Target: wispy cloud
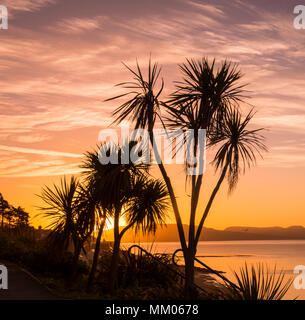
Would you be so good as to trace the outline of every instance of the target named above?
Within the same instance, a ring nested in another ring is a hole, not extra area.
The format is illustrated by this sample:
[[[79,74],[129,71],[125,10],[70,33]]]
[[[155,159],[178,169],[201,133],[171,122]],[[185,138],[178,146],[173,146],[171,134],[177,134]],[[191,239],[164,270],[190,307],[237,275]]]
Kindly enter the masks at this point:
[[[28,148],[18,147],[14,147],[2,145],[0,145],[0,150],[10,151],[13,152],[31,154],[35,154],[47,156],[64,157],[74,158],[78,158],[82,157],[82,155],[65,152],[61,152],[49,150],[40,150]]]
[[[136,58],[143,66],[150,54],[163,65],[163,74],[166,84],[164,96],[173,89],[172,81],[181,78],[176,64],[184,61],[186,57],[198,58],[203,56],[214,57],[219,61],[227,58],[239,63],[244,75],[244,83],[249,83],[251,103],[257,106],[258,111],[255,120],[258,125],[269,127],[268,143],[275,147],[282,145],[279,136],[272,135],[272,131],[280,132],[284,136],[289,134],[295,137],[304,136],[304,106],[305,96],[303,74],[305,52],[302,33],[295,31],[292,26],[292,17],[283,10],[271,10],[249,1],[232,1],[229,6],[226,0],[219,0],[207,3],[200,1],[155,1],[151,11],[132,4],[122,5],[123,10],[116,10],[116,2],[86,0],[86,10],[77,9],[80,1],[65,1],[65,11],[62,1],[44,0],[3,0],[1,4],[7,5],[12,12],[24,11],[12,19],[9,31],[1,34],[0,61],[0,114],[1,118],[0,143],[3,152],[11,152],[13,157],[23,154],[28,159],[37,155],[45,158],[38,161],[46,161],[52,156],[68,161],[79,158],[78,154],[96,143],[99,129],[112,123],[111,112],[118,104],[103,102],[107,98],[122,91],[112,85],[129,79],[130,75],[122,66],[122,61],[134,67]],[[279,164],[279,150],[272,149],[267,163]],[[290,152],[291,158],[298,162],[300,149],[287,151],[282,150],[281,155]],[[59,143],[67,152],[54,151]],[[48,6],[53,10],[41,10]],[[43,147],[48,139],[48,148]],[[26,148],[30,142],[32,148]],[[26,15],[31,12],[31,19]],[[0,158],[6,156],[0,153]]]
[[[34,11],[38,10],[43,7],[50,4],[54,4],[57,0],[2,0],[0,4],[7,6],[9,10],[16,11]]]
[[[73,18],[65,19],[57,23],[58,24],[54,27],[50,28],[52,30],[56,30],[56,31],[68,34],[76,34],[88,32],[98,29],[101,27],[101,21],[102,17],[97,17],[92,19],[84,18]]]
[[[62,164],[55,162],[47,162],[45,161],[40,163],[35,161],[33,162],[29,162],[23,163],[22,167],[9,168],[0,173],[1,178],[12,178],[35,177],[52,176],[73,175],[78,175],[81,171],[80,167],[76,164]]]

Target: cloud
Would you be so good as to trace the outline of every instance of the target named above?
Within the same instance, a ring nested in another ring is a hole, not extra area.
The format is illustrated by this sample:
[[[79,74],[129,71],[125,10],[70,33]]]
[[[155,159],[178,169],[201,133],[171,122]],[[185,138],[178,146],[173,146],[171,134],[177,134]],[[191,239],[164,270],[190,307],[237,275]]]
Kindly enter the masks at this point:
[[[9,11],[29,11],[27,12],[40,10],[41,8],[46,6],[52,4],[56,3],[56,0],[1,0],[1,4],[6,6],[7,7]]]
[[[17,168],[11,168],[4,171],[0,173],[1,178],[11,178],[32,177],[55,176],[68,175],[72,175],[70,174],[76,175],[80,173],[81,171],[78,164],[65,164],[61,165],[56,162],[46,162],[40,163],[32,162],[28,162]]]
[[[205,4],[194,1],[190,1],[187,3],[194,7],[197,9],[199,9],[206,13],[222,17],[226,16],[225,15],[224,11],[220,9],[217,5],[213,5]]]
[[[131,79],[130,74],[121,65],[122,60],[134,68],[136,57],[141,65],[146,65],[150,53],[162,64],[165,81],[164,98],[174,87],[172,81],[181,78],[177,64],[185,61],[186,57],[200,58],[205,55],[220,61],[227,58],[239,64],[244,75],[244,83],[249,83],[251,102],[259,111],[254,120],[257,125],[270,127],[271,131],[280,132],[284,135],[304,135],[304,106],[305,96],[303,74],[305,52],[302,34],[293,30],[291,17],[285,11],[270,10],[248,1],[234,1],[228,6],[227,1],[219,0],[209,4],[196,1],[154,1],[153,10],[130,4],[120,11],[114,9],[117,3],[88,1],[85,11],[78,7],[79,1],[65,1],[66,10],[62,10],[60,1],[17,0],[13,1],[1,1],[14,11],[24,11],[12,20],[8,32],[2,33],[0,52],[0,88],[0,113],[1,119],[0,144],[4,146],[33,143],[37,149],[18,146],[11,147],[12,158],[22,154],[30,158],[40,154],[45,162],[52,155],[67,162],[75,158],[56,153],[56,142],[69,153],[77,155],[85,146],[77,141],[88,139],[87,146],[97,143],[98,129],[112,122],[111,113],[120,102],[104,103],[105,99],[123,92],[113,84]],[[267,133],[270,145],[277,146],[282,142],[277,136]],[[45,150],[43,143],[47,139],[51,141],[50,150]],[[277,152],[273,149],[274,163],[279,163]],[[94,127],[97,135],[88,132]],[[53,10],[41,10],[48,5]],[[27,14],[39,10],[36,14],[31,13],[31,20]],[[292,157],[298,151],[290,150]],[[0,153],[1,161],[4,154]]]
[[[270,128],[276,128],[277,130],[282,129],[289,129],[300,130],[304,132],[305,122],[305,115],[300,115],[295,114],[297,115],[281,115],[266,117],[258,117],[260,116],[255,117],[254,121],[259,124],[266,127],[267,126]]]
[[[14,147],[2,145],[0,145],[0,150],[10,151],[13,152],[31,154],[35,154],[47,156],[64,157],[74,158],[78,158],[82,157],[82,155],[65,152],[61,152],[49,150],[42,150],[27,148],[18,147]]]
[[[98,29],[101,27],[101,17],[97,17],[92,19],[84,18],[73,18],[65,19],[59,22],[58,22],[56,26],[52,28],[49,29],[51,30],[56,30],[56,31],[68,34],[77,34],[87,32]]]
[[[305,156],[304,154],[296,155],[290,153],[286,154],[282,153],[273,153],[265,156],[264,159],[258,162],[261,167],[283,168],[294,168],[305,167]]]
[[[45,141],[49,139],[50,137],[46,135],[38,134],[34,134],[30,135],[24,135],[18,136],[14,139],[16,142],[25,143],[35,143]],[[1,135],[0,138],[1,140]]]

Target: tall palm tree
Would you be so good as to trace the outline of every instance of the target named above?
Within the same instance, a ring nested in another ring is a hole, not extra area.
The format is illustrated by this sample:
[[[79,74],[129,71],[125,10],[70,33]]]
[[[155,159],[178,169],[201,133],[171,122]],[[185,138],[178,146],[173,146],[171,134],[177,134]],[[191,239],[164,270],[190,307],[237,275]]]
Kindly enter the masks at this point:
[[[113,252],[111,262],[109,278],[109,288],[112,293],[116,285],[121,240],[126,231],[133,227],[142,228],[144,232],[150,232],[155,230],[157,224],[162,224],[164,219],[165,212],[167,205],[167,192],[162,182],[150,179],[145,173],[146,166],[140,162],[135,164],[131,161],[127,164],[121,163],[127,148],[130,150],[131,145],[118,147],[115,147],[105,144],[100,148],[111,149],[118,153],[118,163],[114,164],[110,163],[106,164],[102,164],[99,159],[100,149],[93,152],[88,152],[83,166],[86,170],[87,178],[94,187],[103,203],[104,208],[112,212],[114,227],[114,237]],[[127,223],[120,231],[120,218],[124,216]]]
[[[127,69],[131,72],[134,78],[134,81],[117,84],[130,92],[105,100],[108,101],[131,95],[132,97],[115,110],[113,114],[115,118],[115,123],[119,123],[125,119],[129,119],[135,122],[135,129],[147,129],[149,133],[149,137],[157,159],[159,168],[167,187],[177,223],[178,231],[181,244],[183,251],[187,250],[186,242],[180,213],[171,180],[166,171],[160,155],[158,151],[154,146],[156,145],[153,129],[157,118],[161,119],[160,110],[162,103],[160,99],[164,84],[163,78],[158,89],[157,87],[161,69],[159,68],[157,63],[152,64],[151,60],[149,60],[147,77],[145,79],[138,63],[135,71],[125,65]]]
[[[180,66],[182,72],[184,77],[182,82],[178,82],[176,86],[177,90],[171,96],[165,105],[168,115],[166,118],[168,127],[183,130],[190,129],[194,130],[194,140],[193,153],[196,155],[199,144],[199,136],[198,132],[202,129],[206,130],[206,135],[209,147],[227,138],[226,134],[234,138],[239,129],[235,117],[240,121],[240,115],[237,110],[245,97],[244,86],[238,83],[242,76],[236,65],[226,61],[222,63],[217,70],[215,66],[215,60],[210,64],[206,58],[197,61],[189,60]],[[197,232],[195,226],[197,209],[201,187],[202,186],[203,172],[191,176],[191,204],[189,226],[188,250],[185,255],[187,284],[193,284],[194,278],[194,259],[199,238],[206,217],[209,211],[214,198],[221,184],[222,174],[219,183],[216,187],[213,194],[201,219]],[[230,121],[234,122],[236,131],[228,132],[225,127]],[[243,124],[245,128],[251,118],[249,114],[247,119]],[[255,158],[253,150],[248,150],[253,157]],[[232,172],[232,178],[237,176]],[[241,155],[246,158],[249,154]],[[238,158],[236,151],[234,155]],[[218,141],[215,137],[215,133],[218,138]]]
[[[183,76],[183,81],[176,83],[176,90],[165,104],[160,101],[160,97],[163,87],[163,80],[159,89],[155,89],[160,70],[156,63],[152,68],[149,60],[148,75],[146,80],[138,64],[136,72],[129,68],[134,77],[134,82],[119,84],[131,91],[112,99],[132,95],[130,99],[114,111],[117,123],[125,119],[130,119],[135,122],[135,128],[144,128],[148,129],[152,146],[154,146],[154,138],[153,129],[158,116],[161,120],[160,105],[165,107],[167,114],[165,126],[169,129],[194,130],[194,137],[193,152],[196,156],[199,143],[199,129],[205,129],[209,140],[214,131],[221,132],[226,117],[230,109],[237,108],[244,98],[243,86],[238,84],[242,76],[236,65],[224,61],[217,70],[215,60],[210,64],[206,58],[199,60],[189,60],[180,66]],[[159,167],[169,192],[177,224],[182,249],[185,261],[186,285],[186,294],[191,296],[194,279],[194,259],[198,242],[195,228],[196,214],[202,182],[203,174],[191,175],[191,206],[189,219],[189,237],[187,242],[184,233],[181,218],[172,184],[161,161]],[[159,150],[154,150],[155,155]],[[160,160],[158,153],[156,157]]]

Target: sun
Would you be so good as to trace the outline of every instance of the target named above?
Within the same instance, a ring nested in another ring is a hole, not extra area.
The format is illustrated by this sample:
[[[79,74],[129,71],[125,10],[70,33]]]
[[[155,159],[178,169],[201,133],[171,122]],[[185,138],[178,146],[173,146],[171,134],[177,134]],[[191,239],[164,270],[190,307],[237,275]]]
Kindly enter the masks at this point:
[[[107,218],[106,221],[104,228],[105,232],[107,230],[110,230],[114,228],[114,222],[113,218],[109,217],[111,218]],[[120,227],[125,226],[126,226],[126,222],[124,218],[125,217],[121,217],[119,223]]]
[[[108,230],[113,229],[114,225],[114,223],[113,218],[110,218],[106,219],[106,224],[105,222],[104,230]]]

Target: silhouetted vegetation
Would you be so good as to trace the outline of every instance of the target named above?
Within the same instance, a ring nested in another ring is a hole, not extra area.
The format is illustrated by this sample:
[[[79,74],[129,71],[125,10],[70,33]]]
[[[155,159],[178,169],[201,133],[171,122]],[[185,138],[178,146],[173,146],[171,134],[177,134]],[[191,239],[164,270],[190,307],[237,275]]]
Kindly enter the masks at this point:
[[[228,292],[227,299],[238,300],[281,300],[285,295],[289,289],[292,283],[292,278],[289,279],[284,282],[285,275],[282,270],[278,272],[275,266],[271,271],[266,265],[262,264],[248,266],[246,262],[244,267],[240,269],[238,274],[235,270],[234,274],[237,285],[237,290],[231,285],[227,283]]]
[[[182,73],[182,80],[175,82],[175,91],[162,101],[161,95],[164,87],[164,81],[159,79],[161,71],[157,64],[153,64],[149,61],[146,78],[138,63],[135,70],[126,66],[131,73],[134,81],[118,84],[128,91],[121,95],[108,99],[109,101],[124,97],[126,101],[117,108],[113,113],[117,123],[127,119],[133,122],[135,129],[139,128],[148,130],[152,147],[155,145],[154,128],[158,118],[166,130],[177,129],[182,133],[190,129],[194,131],[194,141],[191,152],[196,156],[202,157],[202,150],[198,150],[200,143],[200,130],[206,130],[207,147],[216,153],[213,163],[216,170],[220,172],[220,177],[203,212],[199,213],[199,225],[196,231],[195,225],[198,203],[203,181],[203,170],[198,170],[203,164],[199,160],[195,167],[198,171],[190,175],[186,174],[186,180],[191,184],[188,240],[184,233],[181,216],[172,182],[162,161],[158,163],[159,168],[169,193],[173,210],[176,220],[182,250],[184,255],[186,280],[185,287],[186,295],[191,297],[195,294],[193,290],[194,278],[194,261],[198,242],[206,218],[223,181],[227,177],[229,185],[229,192],[233,190],[238,180],[239,174],[256,162],[256,156],[267,149],[263,143],[264,138],[260,133],[262,128],[251,130],[247,128],[253,116],[252,110],[243,120],[240,107],[244,104],[245,96],[244,86],[240,82],[242,75],[237,65],[226,61],[221,63],[217,69],[215,60],[210,63],[207,58],[196,60],[189,60],[179,66]],[[177,147],[182,148],[186,142],[184,137]],[[185,162],[186,169],[194,169],[190,163]],[[158,150],[154,150],[159,158]],[[165,117],[160,111],[166,112]]]
[[[4,199],[3,195],[0,192],[0,203],[1,225],[1,231],[4,231],[4,229],[8,229],[8,230],[12,229],[21,228],[27,227],[29,224],[29,215],[24,209],[19,206],[17,207],[12,206],[14,205],[10,205],[8,201]]]
[[[215,60],[211,64],[207,59],[189,60],[180,66],[183,76],[182,81],[176,83],[176,90],[166,99],[160,100],[165,82],[159,79],[161,69],[150,61],[146,78],[138,64],[135,71],[128,67],[135,81],[121,84],[128,92],[107,100],[128,99],[114,111],[115,123],[127,119],[131,120],[135,128],[148,129],[151,146],[155,143],[154,128],[158,118],[165,129],[194,130],[194,155],[198,154],[199,130],[206,129],[208,151],[212,150],[214,156],[211,165],[219,175],[205,208],[198,216],[199,198],[203,183],[203,171],[186,177],[191,187],[188,240],[184,232],[173,184],[162,161],[158,163],[163,180],[151,177],[149,164],[131,161],[132,152],[136,152],[137,142],[127,142],[121,146],[105,142],[95,150],[86,153],[81,167],[83,171],[80,177],[62,178],[58,185],[44,186],[39,196],[43,202],[40,215],[49,220],[47,234],[43,238],[40,231],[29,227],[28,214],[20,207],[14,208],[0,195],[1,232],[0,237],[0,258],[15,262],[40,275],[49,286],[64,296],[136,299],[170,299],[174,298],[229,299],[281,299],[289,287],[289,283],[282,285],[284,277],[272,275],[265,276],[262,268],[241,270],[241,276],[235,274],[237,283],[233,290],[229,285],[215,288],[215,295],[204,286],[200,292],[194,281],[195,270],[194,261],[201,232],[216,196],[226,178],[230,193],[235,188],[241,173],[256,163],[256,157],[266,150],[261,133],[262,129],[250,129],[249,125],[254,115],[253,109],[243,116],[241,110],[245,97],[244,87],[240,84],[241,74],[237,66],[228,62],[222,62],[217,70]],[[164,225],[169,201],[172,207],[176,220],[185,266],[181,275],[181,268],[172,264],[171,257],[167,255],[154,255],[130,254],[121,248],[121,242],[126,231],[132,229],[136,232],[154,233],[157,225]],[[101,242],[105,224],[110,218],[113,222],[113,243],[108,245]],[[98,157],[102,148],[105,154],[117,154],[117,163],[102,163]],[[96,235],[93,251],[89,241]],[[119,221],[123,217],[126,223],[122,226]],[[190,163],[185,163],[186,169],[190,169]],[[194,225],[199,220],[199,226]],[[167,115],[162,115],[161,110]]]

